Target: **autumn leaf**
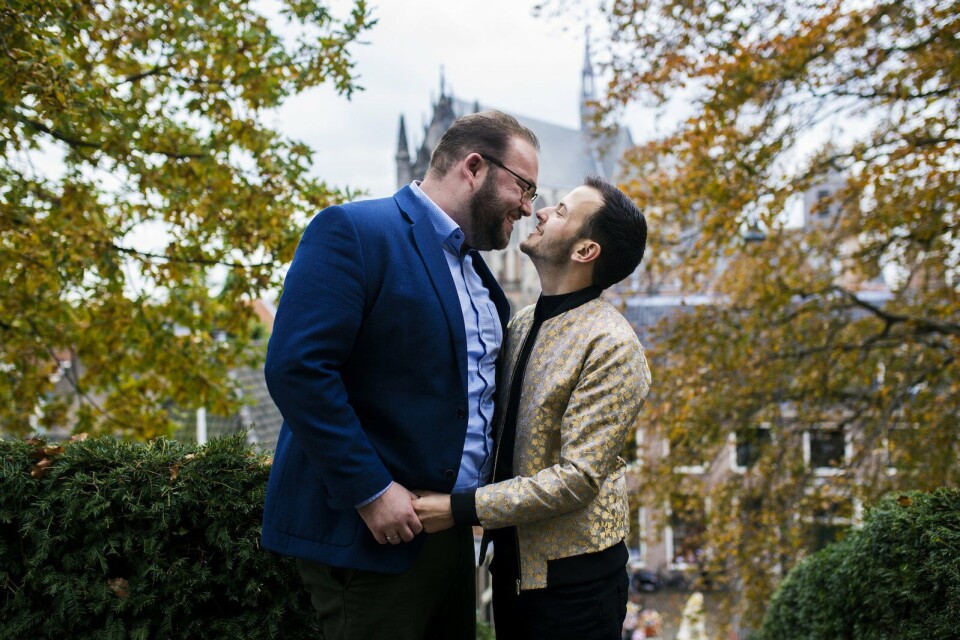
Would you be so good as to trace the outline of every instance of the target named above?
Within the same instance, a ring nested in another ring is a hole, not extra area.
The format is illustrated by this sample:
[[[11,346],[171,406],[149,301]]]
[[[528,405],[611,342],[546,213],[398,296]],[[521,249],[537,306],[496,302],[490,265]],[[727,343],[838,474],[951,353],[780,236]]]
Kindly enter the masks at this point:
[[[109,588],[113,591],[116,596],[121,599],[126,599],[129,595],[129,583],[127,579],[120,577],[108,579],[107,583]]]

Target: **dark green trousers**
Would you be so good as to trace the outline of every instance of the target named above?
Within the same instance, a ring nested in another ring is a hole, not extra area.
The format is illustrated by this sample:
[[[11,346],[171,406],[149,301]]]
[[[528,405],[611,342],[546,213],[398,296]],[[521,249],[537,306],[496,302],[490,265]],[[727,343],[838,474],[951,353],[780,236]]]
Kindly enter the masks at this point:
[[[296,564],[319,617],[322,640],[476,640],[476,582],[473,538],[471,527],[455,527],[446,531],[427,535],[422,551],[412,568],[403,574],[395,575],[333,567],[298,559]]]

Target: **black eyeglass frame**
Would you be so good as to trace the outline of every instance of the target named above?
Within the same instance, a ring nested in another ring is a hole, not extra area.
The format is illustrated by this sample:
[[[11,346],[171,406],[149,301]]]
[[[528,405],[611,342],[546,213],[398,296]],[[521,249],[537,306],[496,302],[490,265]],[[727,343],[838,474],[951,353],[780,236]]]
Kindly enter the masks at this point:
[[[528,200],[531,204],[536,200],[538,196],[536,184],[531,182],[507,167],[499,160],[493,157],[483,153],[478,153],[483,159],[495,165],[511,174],[527,186],[522,194],[522,198]]]

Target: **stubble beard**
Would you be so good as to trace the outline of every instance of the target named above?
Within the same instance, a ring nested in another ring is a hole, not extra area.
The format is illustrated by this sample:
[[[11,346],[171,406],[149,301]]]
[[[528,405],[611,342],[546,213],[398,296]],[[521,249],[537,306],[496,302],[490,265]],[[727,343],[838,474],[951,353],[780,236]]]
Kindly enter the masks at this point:
[[[546,240],[544,236],[540,235],[540,243],[530,243],[529,238],[520,243],[520,248],[521,252],[528,256],[535,265],[540,266],[561,266],[566,263],[574,245],[579,238],[572,238],[561,244],[555,241]]]

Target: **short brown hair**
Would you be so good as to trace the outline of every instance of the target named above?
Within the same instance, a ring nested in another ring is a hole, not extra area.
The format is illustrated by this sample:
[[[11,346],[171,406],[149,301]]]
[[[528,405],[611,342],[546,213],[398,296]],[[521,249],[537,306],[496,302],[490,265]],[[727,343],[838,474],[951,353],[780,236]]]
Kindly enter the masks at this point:
[[[527,141],[539,152],[540,147],[538,139],[532,131],[518,122],[517,118],[496,110],[490,110],[467,115],[457,119],[444,134],[431,154],[430,170],[443,177],[457,161],[469,153],[474,152],[500,157],[504,154],[512,138],[517,137]]]

